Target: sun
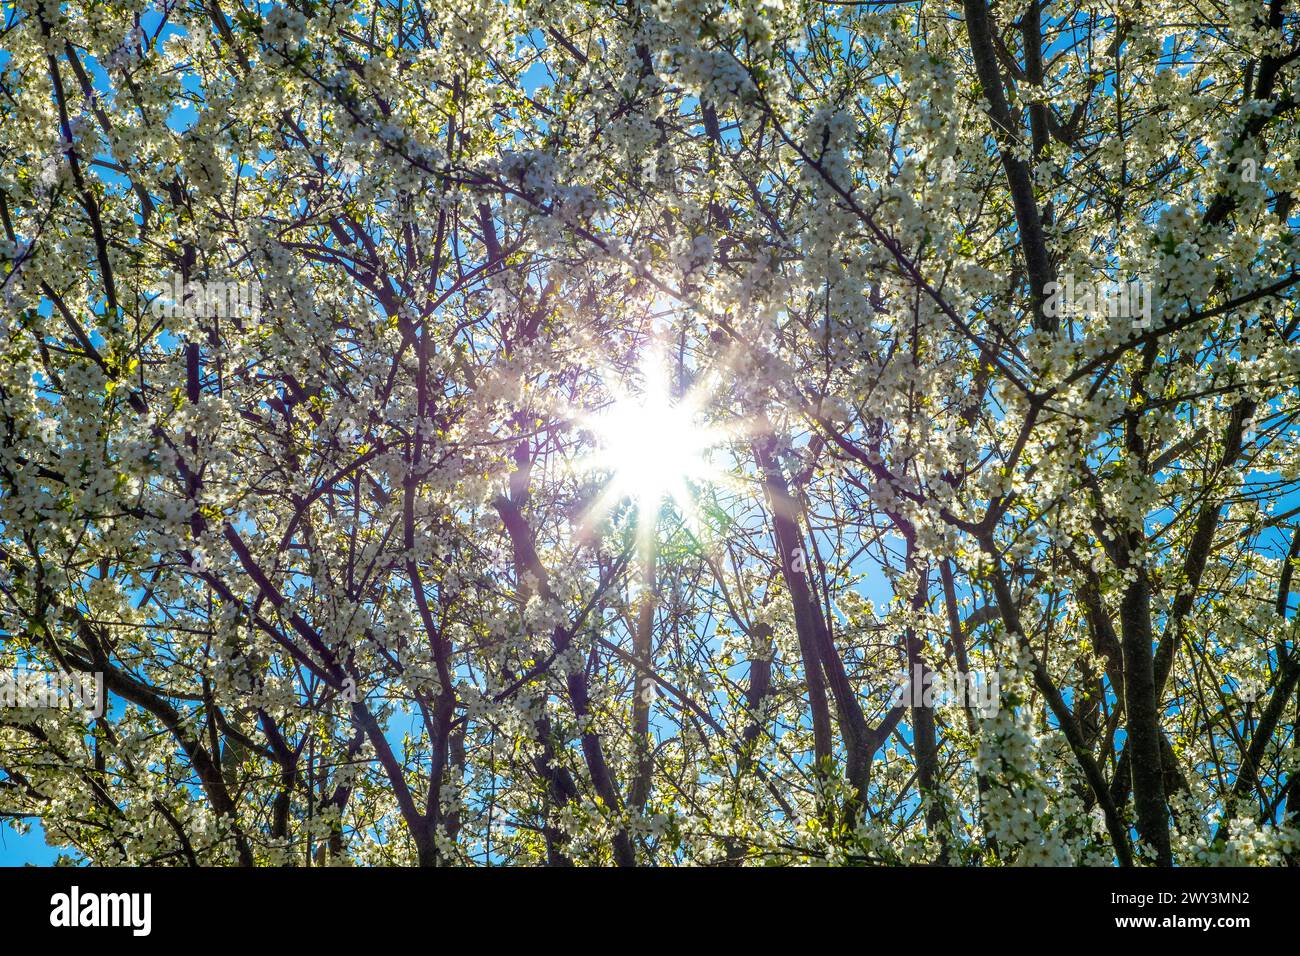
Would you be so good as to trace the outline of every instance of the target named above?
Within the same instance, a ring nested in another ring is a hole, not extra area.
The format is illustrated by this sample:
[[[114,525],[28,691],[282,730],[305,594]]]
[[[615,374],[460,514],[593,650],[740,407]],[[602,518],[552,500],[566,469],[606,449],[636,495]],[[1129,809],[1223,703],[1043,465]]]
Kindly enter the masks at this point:
[[[662,360],[652,354],[642,363],[639,386],[632,392],[615,391],[615,400],[605,409],[585,421],[598,447],[587,463],[590,469],[609,474],[608,481],[593,511],[599,517],[624,499],[635,503],[641,525],[654,521],[665,502],[670,502],[689,522],[694,516],[695,489],[718,476],[712,453],[726,436],[704,420],[701,397],[698,391],[674,398]]]
[[[663,396],[649,394],[615,403],[599,421],[598,439],[602,446],[601,456],[612,470],[611,487],[618,498],[630,497],[644,510],[653,509],[667,497],[680,504],[689,497],[689,480],[700,475],[706,467],[707,440],[691,408],[683,404],[674,404]]]

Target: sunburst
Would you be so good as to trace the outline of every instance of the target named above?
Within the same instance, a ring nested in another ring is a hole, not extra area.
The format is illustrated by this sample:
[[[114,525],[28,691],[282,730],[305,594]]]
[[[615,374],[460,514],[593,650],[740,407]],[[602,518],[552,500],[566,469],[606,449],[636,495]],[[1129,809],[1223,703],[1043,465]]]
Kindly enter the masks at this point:
[[[597,449],[584,462],[584,470],[608,475],[605,486],[586,517],[589,522],[598,522],[620,503],[630,501],[636,508],[639,535],[652,535],[665,506],[671,506],[690,527],[698,527],[697,494],[702,487],[722,481],[726,475],[716,460],[720,447],[730,436],[730,430],[706,421],[707,388],[699,386],[678,397],[674,396],[667,364],[659,351],[648,351],[633,387],[607,381],[606,386],[615,399],[602,411],[583,417],[581,425],[593,435]]]

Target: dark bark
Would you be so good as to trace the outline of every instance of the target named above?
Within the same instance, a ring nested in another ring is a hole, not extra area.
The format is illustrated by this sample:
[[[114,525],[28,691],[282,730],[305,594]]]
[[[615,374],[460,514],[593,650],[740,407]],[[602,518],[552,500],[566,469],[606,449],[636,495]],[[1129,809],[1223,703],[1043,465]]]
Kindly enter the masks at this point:
[[[1010,191],[1031,287],[1030,291],[1034,326],[1040,330],[1055,331],[1058,321],[1045,313],[1044,304],[1048,296],[1047,287],[1056,277],[1047,248],[1041,214],[1036,201],[1031,167],[1014,152],[1021,135],[1021,124],[1012,114],[1007,101],[994,43],[994,28],[986,0],[964,0],[963,9],[973,58],[994,127],[994,133]]]
[[[1120,608],[1120,626],[1124,663],[1124,697],[1127,722],[1127,738],[1125,749],[1131,753],[1131,772],[1138,833],[1153,850],[1160,866],[1172,866],[1168,815],[1161,755],[1159,714],[1153,653],[1149,582],[1145,568],[1134,569],[1138,578],[1125,589]]]

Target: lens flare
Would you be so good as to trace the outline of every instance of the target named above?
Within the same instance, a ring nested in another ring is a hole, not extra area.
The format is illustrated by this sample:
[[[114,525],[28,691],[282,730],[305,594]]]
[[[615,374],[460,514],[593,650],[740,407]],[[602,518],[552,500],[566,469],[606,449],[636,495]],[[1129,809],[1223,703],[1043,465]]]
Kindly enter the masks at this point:
[[[634,501],[642,527],[653,523],[664,503],[669,501],[688,522],[694,522],[695,488],[720,477],[711,455],[726,435],[704,421],[700,395],[696,391],[674,399],[663,363],[658,355],[650,355],[642,364],[639,388],[634,392],[619,394],[608,408],[584,421],[596,440],[597,450],[588,462],[590,470],[608,473],[608,481],[592,513],[598,519],[623,500]]]

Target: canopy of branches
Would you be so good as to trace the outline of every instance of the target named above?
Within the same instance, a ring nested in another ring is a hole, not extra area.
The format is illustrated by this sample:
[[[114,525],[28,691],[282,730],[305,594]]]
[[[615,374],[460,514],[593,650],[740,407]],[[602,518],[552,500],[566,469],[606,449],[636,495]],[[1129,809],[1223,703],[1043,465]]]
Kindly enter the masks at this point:
[[[16,0],[0,26],[0,819],[93,864],[735,865],[829,863],[1280,864],[1300,857],[1300,786],[1293,785],[1300,657],[1292,583],[1300,545],[1300,314],[1296,308],[1300,14],[1286,1],[826,3],[809,0],[289,0]],[[89,699],[32,701],[33,677],[89,680]]]

